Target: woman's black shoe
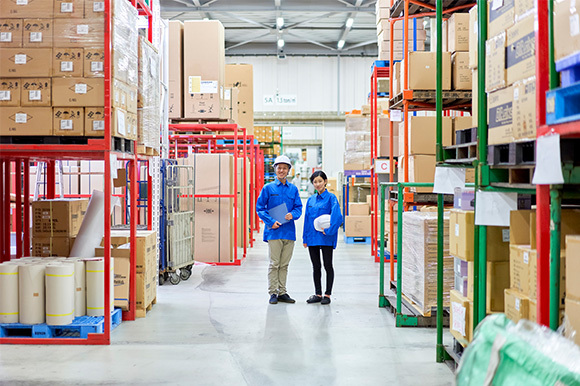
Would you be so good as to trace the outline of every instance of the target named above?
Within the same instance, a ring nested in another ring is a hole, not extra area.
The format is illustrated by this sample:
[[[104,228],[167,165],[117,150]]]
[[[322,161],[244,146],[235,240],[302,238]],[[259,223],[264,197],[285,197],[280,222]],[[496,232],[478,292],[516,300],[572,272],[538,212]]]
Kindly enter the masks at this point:
[[[315,303],[321,302],[322,301],[322,297],[317,295],[312,295],[306,302],[310,304]]]

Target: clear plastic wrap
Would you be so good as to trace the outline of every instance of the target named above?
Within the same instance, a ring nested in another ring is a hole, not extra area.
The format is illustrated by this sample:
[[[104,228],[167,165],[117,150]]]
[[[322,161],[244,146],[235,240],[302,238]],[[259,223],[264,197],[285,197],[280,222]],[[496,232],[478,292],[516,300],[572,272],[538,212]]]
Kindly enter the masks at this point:
[[[137,26],[138,14],[137,10],[127,0],[114,0],[113,5],[113,16],[112,20],[113,28],[112,44],[113,56],[113,77],[118,79],[130,85],[136,85],[138,82],[138,42],[139,37]]]
[[[357,116],[355,117],[346,117],[345,122],[345,153],[344,160],[345,164],[363,164],[363,169],[366,169],[370,163],[370,150],[371,146],[370,135],[370,119],[367,117]]]
[[[404,212],[403,217],[403,235],[402,286],[403,294],[416,303],[417,308],[425,315],[429,314],[432,308],[437,306],[437,212]],[[443,294],[444,306],[449,307],[449,294],[454,284],[453,257],[449,255],[449,215],[446,211],[444,218],[444,227],[445,231],[444,240],[444,290]]]
[[[159,134],[160,136],[160,94],[159,71],[159,56],[156,50],[144,37],[139,37],[139,63],[138,104],[138,143],[158,150],[160,145]]]
[[[531,386],[550,385],[580,385],[580,348],[557,333],[548,328],[526,320],[520,320],[516,325],[503,314],[495,314],[487,317],[476,329],[474,340],[467,348],[462,357],[456,376],[457,385],[527,385]]]
[[[345,132],[359,132],[370,133],[370,118],[361,116],[347,116],[345,119]]]
[[[364,163],[369,163],[370,161],[370,151],[366,151],[368,152],[346,152],[344,158],[344,162],[345,164]]]

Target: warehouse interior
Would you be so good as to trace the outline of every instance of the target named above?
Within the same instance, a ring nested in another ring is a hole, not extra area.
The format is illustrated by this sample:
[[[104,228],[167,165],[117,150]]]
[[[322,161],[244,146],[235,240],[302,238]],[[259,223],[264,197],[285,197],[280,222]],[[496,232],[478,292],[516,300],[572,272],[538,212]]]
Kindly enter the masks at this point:
[[[578,0],[497,1],[493,0],[48,0],[41,2],[19,1],[0,4],[0,345],[0,384],[133,384],[336,385],[350,384],[445,385],[580,385],[580,286],[574,278],[580,271],[579,116],[578,110],[580,47]]]

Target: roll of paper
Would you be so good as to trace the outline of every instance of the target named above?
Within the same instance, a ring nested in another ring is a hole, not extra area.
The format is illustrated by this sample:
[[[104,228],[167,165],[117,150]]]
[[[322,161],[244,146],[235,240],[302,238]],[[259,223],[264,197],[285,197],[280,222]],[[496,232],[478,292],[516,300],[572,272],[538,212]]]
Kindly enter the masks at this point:
[[[74,264],[60,263],[54,263],[46,266],[45,272],[46,288],[46,323],[49,325],[66,325],[72,323],[74,316]]]
[[[19,299],[18,295],[19,291],[18,287],[19,275],[19,265],[7,263],[0,264],[0,323],[19,323]]]
[[[104,259],[92,259],[90,260],[86,260],[86,303],[87,315],[92,316],[104,316]]]
[[[85,262],[81,259],[75,259],[74,266],[75,302],[75,317],[82,316],[86,315],[86,295]]]
[[[45,322],[45,264],[37,263],[19,265],[19,321],[23,324],[39,324]]]
[[[80,228],[72,248],[70,252],[69,256],[74,257],[90,258],[95,256],[95,249],[101,245],[101,242],[104,235],[104,206],[105,202],[104,197],[104,193],[99,191],[94,190],[93,192]]]

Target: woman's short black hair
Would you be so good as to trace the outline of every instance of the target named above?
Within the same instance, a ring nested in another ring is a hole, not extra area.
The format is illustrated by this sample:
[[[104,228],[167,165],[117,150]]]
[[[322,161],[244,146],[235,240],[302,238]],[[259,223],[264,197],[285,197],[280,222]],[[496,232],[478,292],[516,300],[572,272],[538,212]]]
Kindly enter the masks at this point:
[[[311,175],[310,180],[313,184],[313,182],[316,177],[320,177],[325,181],[329,180],[328,179],[326,174],[322,171],[318,170],[319,171],[316,171]]]

